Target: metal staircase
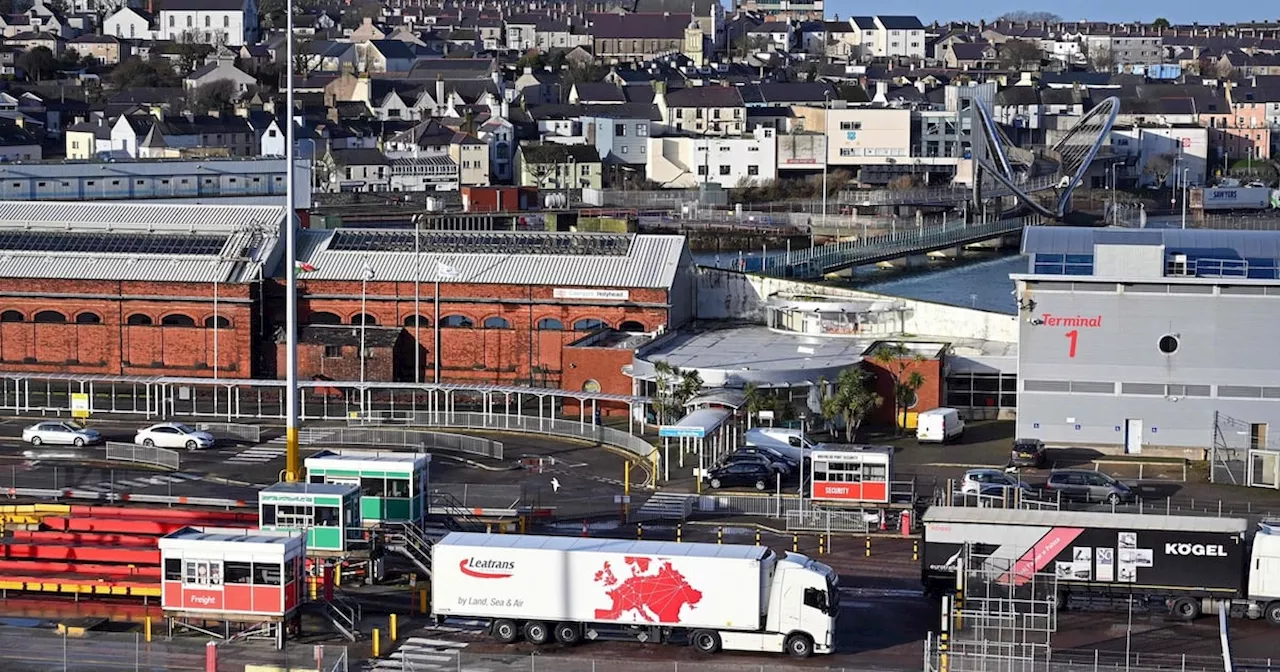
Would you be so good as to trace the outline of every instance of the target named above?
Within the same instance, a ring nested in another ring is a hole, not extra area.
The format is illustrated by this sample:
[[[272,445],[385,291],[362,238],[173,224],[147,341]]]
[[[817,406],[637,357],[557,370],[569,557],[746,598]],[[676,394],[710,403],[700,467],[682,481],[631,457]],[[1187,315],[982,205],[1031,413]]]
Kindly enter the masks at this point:
[[[486,525],[473,513],[473,509],[466,506],[452,494],[446,491],[437,490],[431,492],[429,496],[429,509],[433,514],[433,518],[439,518],[446,531],[481,532],[486,531]]]
[[[320,613],[334,628],[341,636],[352,642],[357,641],[360,637],[359,623],[362,617],[362,609],[358,602],[335,591],[330,599],[326,599],[322,596],[308,603],[315,611]]]
[[[411,522],[386,524],[383,533],[383,542],[386,549],[399,554],[411,561],[426,577],[431,578],[431,548],[434,542],[419,528]]]

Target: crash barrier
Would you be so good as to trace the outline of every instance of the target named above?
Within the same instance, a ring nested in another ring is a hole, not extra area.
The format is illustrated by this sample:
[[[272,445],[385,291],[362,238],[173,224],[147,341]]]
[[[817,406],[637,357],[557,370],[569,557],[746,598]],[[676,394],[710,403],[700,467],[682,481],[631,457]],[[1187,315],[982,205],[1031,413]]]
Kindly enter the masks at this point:
[[[138,494],[139,493],[101,492],[88,490],[37,488],[21,488],[9,487],[4,492],[10,499],[25,498],[56,499],[69,499],[106,502],[124,502],[162,504],[169,506],[203,506],[228,509],[251,508],[256,507],[256,502],[251,500],[236,500],[220,498]]]
[[[208,432],[217,439],[229,439],[237,441],[256,444],[261,442],[261,426],[241,423],[221,423],[207,422],[196,425],[199,430]]]
[[[156,447],[140,446],[133,444],[118,442],[106,442],[105,447],[105,460],[110,461],[119,461],[150,465],[175,471],[179,469],[179,453],[175,451]]]
[[[344,428],[311,428],[302,430],[301,439],[313,445],[329,443],[337,445],[355,446],[404,447],[416,450],[450,450],[502,460],[504,455],[504,443],[486,438],[400,428],[363,426],[363,420],[351,418],[350,423],[357,425]]]

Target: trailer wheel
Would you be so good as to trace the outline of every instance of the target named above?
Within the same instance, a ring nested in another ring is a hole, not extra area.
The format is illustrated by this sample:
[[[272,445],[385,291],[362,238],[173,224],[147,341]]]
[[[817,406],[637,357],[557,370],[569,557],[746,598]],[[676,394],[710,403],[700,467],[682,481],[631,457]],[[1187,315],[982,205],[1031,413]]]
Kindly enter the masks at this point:
[[[713,489],[718,489],[721,487],[721,483],[720,479],[716,478],[712,478],[710,481],[710,487]]]
[[[509,644],[515,642],[519,635],[519,630],[514,621],[506,619],[502,619],[494,622],[491,627],[491,633],[493,637],[503,644]]]
[[[1273,601],[1266,606],[1265,613],[1267,621],[1273,625],[1280,625],[1280,601]]]
[[[808,636],[804,634],[793,634],[787,638],[785,645],[786,651],[791,657],[799,659],[808,658],[813,652],[814,645],[812,639]]]
[[[581,638],[581,631],[578,625],[574,623],[569,623],[560,623],[555,626],[554,635],[555,639],[562,644],[568,646],[572,646],[578,643]]]
[[[721,644],[719,636],[714,631],[704,630],[697,630],[691,634],[690,641],[693,647],[704,654],[713,654],[719,651]]]
[[[1171,606],[1171,613],[1180,620],[1185,621],[1192,621],[1200,616],[1200,606],[1199,601],[1192,598],[1183,597],[1174,600]]]
[[[763,491],[767,488],[765,481],[761,480],[755,483],[755,488],[759,491]]]
[[[539,621],[529,621],[524,624],[523,631],[524,639],[530,643],[536,645],[542,645],[548,642],[551,638],[551,634],[546,624]]]

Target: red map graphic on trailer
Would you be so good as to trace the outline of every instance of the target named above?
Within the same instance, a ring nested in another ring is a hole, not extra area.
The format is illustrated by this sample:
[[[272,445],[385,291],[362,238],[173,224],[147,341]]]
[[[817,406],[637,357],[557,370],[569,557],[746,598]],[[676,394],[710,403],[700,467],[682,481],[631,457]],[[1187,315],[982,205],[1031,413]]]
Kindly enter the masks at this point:
[[[596,609],[595,618],[605,620],[622,620],[630,612],[634,612],[636,620],[660,623],[679,623],[681,610],[686,606],[695,606],[702,600],[702,593],[690,586],[685,577],[665,560],[654,561],[645,557],[624,557],[625,565],[630,574],[620,580],[608,561],[595,575],[594,580],[609,589],[606,593],[612,600],[612,607],[605,609]]]

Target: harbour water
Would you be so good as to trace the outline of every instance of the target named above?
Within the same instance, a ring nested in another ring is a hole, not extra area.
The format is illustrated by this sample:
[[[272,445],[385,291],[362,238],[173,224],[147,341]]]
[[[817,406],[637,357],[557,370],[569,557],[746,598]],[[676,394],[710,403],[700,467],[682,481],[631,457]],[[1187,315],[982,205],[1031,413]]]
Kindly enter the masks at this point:
[[[959,263],[935,261],[928,268],[908,272],[862,267],[855,272],[855,286],[861,289],[914,299],[1010,314],[1016,314],[1016,303],[1012,294],[1013,284],[1008,276],[1012,273],[1026,272],[1027,266],[1026,258],[1019,255],[1001,255],[963,261]],[[737,263],[737,253],[702,253],[694,253],[695,261],[701,265],[727,268]],[[761,251],[742,252],[743,257],[749,260],[758,259]]]

